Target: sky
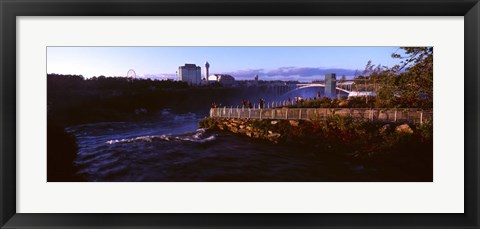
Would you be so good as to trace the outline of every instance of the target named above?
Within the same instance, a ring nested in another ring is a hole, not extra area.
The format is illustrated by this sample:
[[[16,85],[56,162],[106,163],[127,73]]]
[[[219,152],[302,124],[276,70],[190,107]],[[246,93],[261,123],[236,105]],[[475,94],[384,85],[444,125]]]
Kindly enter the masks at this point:
[[[390,67],[398,64],[400,60],[391,58],[392,53],[404,54],[398,47],[267,47],[212,47],[207,47],[47,47],[47,73],[68,74],[82,75],[87,78],[95,76],[126,76],[128,71],[132,68],[136,73],[138,78],[171,79],[176,79],[176,72],[179,66],[189,63],[202,66],[202,79],[205,71],[204,66],[207,60],[210,65],[209,74],[230,74],[238,80],[252,79],[258,73],[260,80],[298,80],[304,82],[323,79],[325,74],[336,73],[337,77],[344,75],[348,78],[353,76],[356,70],[362,71],[369,60],[375,65],[379,64]]]

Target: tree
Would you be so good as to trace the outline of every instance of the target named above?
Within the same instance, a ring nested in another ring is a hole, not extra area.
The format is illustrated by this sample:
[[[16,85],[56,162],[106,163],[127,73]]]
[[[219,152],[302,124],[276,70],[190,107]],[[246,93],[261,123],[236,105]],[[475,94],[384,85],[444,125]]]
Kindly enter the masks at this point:
[[[371,75],[372,72],[373,74],[374,65],[373,65],[371,60],[369,60],[366,65],[364,70],[362,74],[364,77],[364,81],[365,99],[365,103],[368,104],[368,98],[367,81],[367,76]]]
[[[401,47],[405,52],[405,56],[397,54],[393,54],[392,57],[402,60],[400,64],[396,66],[391,70],[397,71],[402,77],[401,84],[406,87],[402,91],[402,95],[416,99],[420,99],[433,100],[433,47]]]
[[[355,91],[359,91],[358,86],[358,79],[360,75],[359,71],[357,70],[355,70],[354,77],[354,84],[353,84],[355,88]]]
[[[431,107],[433,102],[433,47],[399,47],[404,51],[403,55],[395,53],[391,54],[393,58],[401,60],[399,64],[389,68],[379,65],[374,68],[369,60],[363,73],[367,73],[374,84],[373,88],[377,95],[377,105],[392,107]]]

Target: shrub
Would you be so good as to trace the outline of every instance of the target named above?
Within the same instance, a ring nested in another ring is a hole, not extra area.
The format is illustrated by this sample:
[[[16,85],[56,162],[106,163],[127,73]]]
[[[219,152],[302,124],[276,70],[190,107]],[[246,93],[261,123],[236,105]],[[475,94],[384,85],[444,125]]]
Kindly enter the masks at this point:
[[[202,128],[206,128],[211,129],[215,128],[217,123],[215,119],[211,118],[208,118],[208,117],[204,119],[199,122],[199,127]]]

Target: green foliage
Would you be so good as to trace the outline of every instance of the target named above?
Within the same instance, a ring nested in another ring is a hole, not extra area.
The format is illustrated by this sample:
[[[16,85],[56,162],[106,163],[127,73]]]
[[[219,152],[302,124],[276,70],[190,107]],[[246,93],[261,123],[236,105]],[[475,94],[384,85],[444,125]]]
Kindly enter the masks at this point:
[[[341,101],[337,99],[333,99],[333,100],[327,97],[322,97],[324,98],[318,98],[309,100],[305,100],[300,102],[297,104],[289,106],[291,108],[334,108],[339,107],[339,101]]]
[[[217,121],[213,118],[208,118],[208,117],[204,119],[199,122],[199,127],[202,128],[215,129],[217,125]]]
[[[167,80],[133,79],[122,77],[110,77],[100,76],[87,79],[79,75],[69,75],[47,74],[47,100],[48,118],[62,123],[66,125],[108,121],[124,121],[156,116],[161,109],[170,109],[177,113],[193,112],[198,114],[207,115],[212,103],[221,104],[239,104],[239,98],[255,101],[260,96],[266,94],[258,88],[238,87],[221,87],[214,83],[203,86],[194,87],[182,82]],[[147,110],[147,113],[135,114],[137,109]]]
[[[405,56],[396,53],[392,54],[392,58],[399,59],[400,63],[391,68],[379,65],[375,66],[370,60],[366,65],[362,73],[357,73],[355,79],[354,90],[359,91],[372,91],[376,92],[375,101],[372,106],[371,97],[365,97],[361,98],[365,103],[364,107],[382,107],[389,108],[400,107],[423,108],[432,108],[433,104],[433,47],[401,47],[400,49],[404,50]]]
[[[383,99],[388,101],[387,104],[396,104],[396,107],[404,107],[408,106],[412,107],[431,108],[433,103],[433,47],[401,47],[405,52],[405,56],[397,54],[392,54],[392,57],[401,60],[400,64],[393,67],[385,71],[382,80],[383,85],[379,91],[379,96]]]
[[[353,108],[371,108],[376,107],[376,98],[372,96],[369,96],[367,101],[365,98],[366,97],[355,97],[349,98],[348,103],[348,107]]]
[[[331,99],[327,97],[320,98],[310,100],[306,100],[297,104],[289,106],[291,108],[373,108],[377,107],[388,108],[383,104],[377,103],[377,98],[369,95],[367,103],[364,97],[352,97],[348,99],[339,99],[335,98]]]
[[[433,124],[431,121],[427,121],[422,124],[419,124],[416,126],[417,132],[422,141],[427,142],[433,142]]]
[[[251,125],[254,129],[263,133],[264,134],[268,132],[268,130],[271,130],[270,125],[270,120],[265,120],[265,119],[263,120],[253,120],[251,121]]]
[[[158,89],[173,88],[179,89],[180,88],[189,88],[188,83],[170,80],[133,79],[126,77],[114,77],[96,76],[86,79],[80,75],[71,75],[49,74],[47,76],[47,85],[49,90],[78,90],[76,89],[89,90],[95,89],[104,90],[121,90],[125,92],[138,93],[142,91],[146,91]]]

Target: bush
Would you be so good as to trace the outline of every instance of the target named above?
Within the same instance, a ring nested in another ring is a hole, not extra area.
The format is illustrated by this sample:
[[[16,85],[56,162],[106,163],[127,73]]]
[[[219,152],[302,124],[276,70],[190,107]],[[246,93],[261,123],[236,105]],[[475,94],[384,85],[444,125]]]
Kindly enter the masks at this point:
[[[199,127],[202,128],[214,129],[215,128],[217,123],[215,119],[206,117],[206,118],[200,121],[199,123]]]

